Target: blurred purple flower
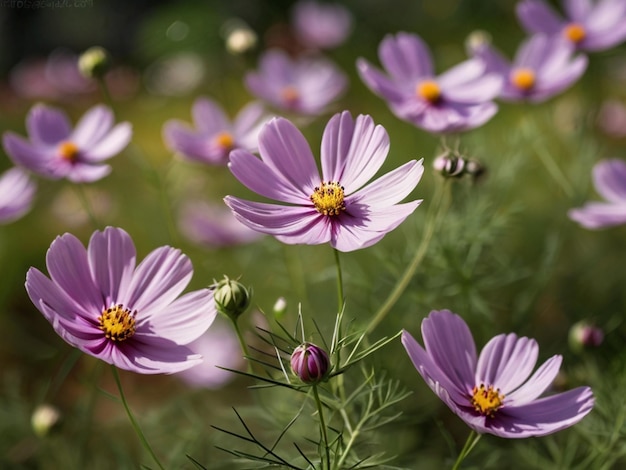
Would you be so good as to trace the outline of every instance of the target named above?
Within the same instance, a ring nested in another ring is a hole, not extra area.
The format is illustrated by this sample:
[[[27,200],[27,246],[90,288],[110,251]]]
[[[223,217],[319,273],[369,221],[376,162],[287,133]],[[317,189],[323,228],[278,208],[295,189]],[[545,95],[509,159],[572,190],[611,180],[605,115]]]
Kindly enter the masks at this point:
[[[44,177],[51,179],[66,178],[73,182],[90,182],[98,180],[109,174],[111,167],[102,163],[121,151],[130,141],[132,134],[131,125],[126,122],[113,126],[113,114],[109,108],[102,105],[94,106],[82,117],[73,130],[65,113],[59,109],[37,103],[29,112],[26,119],[26,124],[29,140],[25,139],[10,131],[3,134],[3,142],[6,152],[16,165],[20,165]]]
[[[537,34],[526,39],[520,46],[512,63],[503,57],[497,50],[487,43],[483,43],[470,52],[475,58],[484,62],[487,70],[504,78],[504,85],[499,96],[504,100],[511,101],[527,100],[531,102],[542,102],[560,93],[573,84],[581,77],[587,66],[588,61],[586,56],[582,55],[574,56],[575,50],[567,41],[541,34]]]
[[[590,51],[598,51],[607,49],[622,43],[626,38],[626,2],[622,0],[600,0],[596,2],[589,0],[563,0],[563,5],[565,12],[565,18],[559,15],[555,10],[542,0],[524,0],[517,4],[517,15],[524,29],[531,33],[544,33],[552,36],[559,35],[581,50]]]
[[[476,432],[492,434],[506,438],[522,438],[550,434],[576,424],[593,409],[594,400],[590,387],[582,387],[538,399],[554,381],[563,358],[559,355],[551,357],[531,375],[538,357],[538,347],[535,340],[518,336],[512,333],[495,336],[485,346],[478,357],[475,344],[468,326],[461,317],[447,310],[431,312],[422,323],[422,333],[425,349],[405,330],[402,334],[402,342],[414,365],[429,386],[449,408]]]
[[[245,78],[245,84],[252,94],[281,110],[307,115],[316,115],[324,112],[328,105],[337,98],[345,91],[347,84],[347,78],[334,64],[323,58],[301,57],[293,60],[283,51],[274,49],[264,53],[260,59],[258,71],[248,72]]]
[[[484,64],[477,60],[464,61],[438,77],[434,75],[432,59],[427,46],[417,35],[401,32],[395,36],[389,35],[384,38],[379,47],[378,56],[388,75],[382,73],[363,58],[357,59],[357,69],[362,80],[375,93],[387,101],[390,108],[397,117],[429,132],[441,133],[463,131],[480,126],[489,120],[497,111],[497,105],[490,101],[500,93],[502,78],[485,70]]]
[[[193,342],[187,345],[192,351],[204,357],[202,363],[196,365],[177,374],[178,377],[191,387],[201,387],[211,389],[220,388],[232,380],[236,375],[232,372],[220,368],[236,369],[243,366],[244,361],[238,340],[231,327],[223,322],[218,316],[216,320],[206,332]]]
[[[614,138],[621,138],[626,137],[626,106],[619,100],[612,99],[604,101],[599,111],[597,118],[598,127],[607,135]]]
[[[343,6],[339,4],[326,4],[308,0],[300,0],[294,6],[292,12],[292,23],[295,34],[303,45],[315,49],[327,49],[335,47],[343,43],[350,34],[352,26],[352,16],[349,11]]]
[[[227,117],[222,108],[212,100],[203,97],[196,100],[192,108],[192,113],[195,129],[178,120],[170,120],[163,125],[163,137],[166,144],[172,151],[178,152],[187,159],[213,165],[227,165],[229,152],[235,148],[241,148],[254,153],[257,149],[258,134],[262,125],[266,119],[263,107],[258,103],[251,103],[242,109],[232,123]]]
[[[36,189],[36,184],[30,177],[26,171],[20,168],[15,167],[6,171],[0,175],[0,224],[6,224],[15,221],[27,213],[31,208]]]
[[[589,202],[582,207],[569,210],[568,217],[588,229],[600,229],[626,223],[626,162],[618,159],[609,159],[598,162],[594,167],[592,173],[594,186],[598,194],[604,198],[607,202]]]
[[[182,209],[179,219],[179,226],[182,233],[190,240],[197,244],[216,248],[250,243],[264,236],[240,222],[229,209],[222,205],[209,204],[205,202],[187,203]]]
[[[155,249],[137,267],[135,246],[129,235],[123,229],[108,227],[92,234],[87,250],[76,237],[68,233],[56,238],[47,252],[46,263],[50,278],[34,267],[29,269],[26,279],[26,289],[31,300],[58,333],[66,342],[84,352],[119,368],[142,374],[173,373],[186,369],[200,362],[202,358],[185,346],[204,333],[217,315],[210,289],[202,289],[179,296],[190,281],[193,271],[190,260],[179,250],[166,246]]]
[[[229,166],[232,172],[245,186],[263,196],[289,205],[246,201],[229,195],[224,200],[238,219],[252,229],[275,236],[282,243],[315,245],[329,242],[337,250],[347,252],[371,246],[404,221],[420,204],[421,199],[398,205],[417,185],[423,172],[422,161],[412,160],[368,185],[364,186],[382,166],[389,149],[389,139],[385,128],[375,124],[370,116],[360,115],[354,121],[348,110],[333,116],[324,130],[321,147],[321,177],[308,143],[298,129],[286,119],[275,118],[265,125],[259,137],[260,159],[242,150],[232,151]]]

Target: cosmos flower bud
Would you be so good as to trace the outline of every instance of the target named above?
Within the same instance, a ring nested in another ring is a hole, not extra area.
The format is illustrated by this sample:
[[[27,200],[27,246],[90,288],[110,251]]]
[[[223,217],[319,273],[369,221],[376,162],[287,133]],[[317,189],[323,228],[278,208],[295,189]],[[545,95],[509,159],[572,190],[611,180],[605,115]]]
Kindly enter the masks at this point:
[[[214,297],[217,310],[234,321],[249,307],[251,299],[251,291],[236,280],[232,280],[225,276],[224,279],[214,284]]]
[[[575,351],[579,352],[584,349],[597,347],[602,343],[604,336],[602,329],[583,320],[575,324],[570,328],[569,337],[569,341],[571,348]]]
[[[58,422],[61,416],[59,410],[53,406],[48,404],[42,404],[35,409],[31,417],[31,425],[36,435],[43,438]]]
[[[108,52],[103,47],[95,46],[88,49],[80,55],[78,62],[78,67],[82,75],[88,78],[102,78],[109,68],[110,61]]]
[[[314,384],[319,382],[324,379],[329,369],[330,363],[328,355],[323,349],[311,343],[303,343],[293,351],[290,362],[293,373],[299,377],[302,382],[309,384]]]
[[[447,152],[446,152],[436,157],[433,163],[433,168],[444,177],[449,177],[460,178],[464,175],[469,175],[475,180],[484,175],[486,169],[481,163],[476,160],[463,157],[464,156],[451,155]]]

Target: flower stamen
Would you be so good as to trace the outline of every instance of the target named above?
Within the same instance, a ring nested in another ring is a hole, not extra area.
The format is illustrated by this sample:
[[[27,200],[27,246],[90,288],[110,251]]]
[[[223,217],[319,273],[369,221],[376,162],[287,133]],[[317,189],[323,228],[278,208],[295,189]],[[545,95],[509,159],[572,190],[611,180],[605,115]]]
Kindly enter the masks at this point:
[[[315,187],[313,193],[310,197],[311,202],[314,204],[317,211],[324,215],[331,216],[335,216],[340,214],[340,212],[346,209],[344,202],[344,187],[337,182],[330,181],[326,182],[322,181],[320,185]]]
[[[217,134],[214,139],[214,142],[220,147],[227,150],[234,148],[234,139],[232,135],[228,132],[223,131]]]
[[[581,24],[577,23],[569,23],[563,30],[563,34],[565,38],[569,40],[575,44],[577,44],[584,40],[587,34],[585,28]]]
[[[511,72],[510,80],[515,86],[523,91],[527,91],[531,89],[534,85],[536,80],[535,73],[533,70],[526,68],[518,68]]]
[[[129,309],[125,309],[122,304],[118,304],[103,311],[101,316],[98,317],[99,324],[99,328],[105,333],[105,337],[114,341],[123,341],[133,336],[136,330],[136,320],[135,322],[136,311],[131,312]]]
[[[291,85],[287,85],[279,92],[282,98],[288,105],[292,106],[296,104],[299,99],[300,95],[296,87]]]
[[[500,389],[495,389],[491,384],[487,387],[481,383],[479,387],[475,386],[472,390],[472,396],[471,403],[475,410],[484,416],[493,417],[498,409],[502,407],[505,395],[500,393]]]
[[[441,90],[439,86],[435,81],[431,80],[427,80],[420,83],[416,86],[416,94],[427,101],[433,104],[438,102],[441,97]]]
[[[76,161],[78,159],[79,151],[78,147],[74,143],[69,141],[66,141],[61,143],[58,147],[58,151],[61,158],[71,163]]]

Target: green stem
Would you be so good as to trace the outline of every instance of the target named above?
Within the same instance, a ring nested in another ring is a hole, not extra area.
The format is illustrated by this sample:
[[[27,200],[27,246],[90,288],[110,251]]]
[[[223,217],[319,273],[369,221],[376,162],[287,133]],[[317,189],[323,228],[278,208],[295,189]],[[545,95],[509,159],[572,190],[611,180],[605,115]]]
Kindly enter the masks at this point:
[[[326,464],[326,468],[329,470],[331,469],[330,460],[330,451],[328,441],[327,431],[324,419],[322,402],[321,402],[316,383],[312,387],[317,408],[320,421],[320,426],[322,435],[323,443],[325,450]]]
[[[78,197],[91,223],[95,229],[99,229],[101,226],[95,215],[94,211],[93,211],[85,190],[85,186],[82,184],[76,184],[74,186],[77,192]]]
[[[337,341],[336,358],[336,363],[337,367],[341,367],[341,348],[340,344],[343,337],[342,334],[342,324],[341,320],[343,317],[339,318],[344,308],[344,300],[343,279],[340,258],[339,251],[333,248],[337,273],[337,289],[338,303],[336,331],[334,333]],[[334,384],[339,395],[343,402],[345,402],[344,374],[340,374]]]
[[[438,185],[436,194],[435,195],[427,217],[426,229],[421,242],[416,251],[413,258],[405,270],[402,276],[383,304],[378,310],[364,332],[367,334],[371,333],[386,316],[398,300],[407,287],[424,257],[436,228],[439,224],[439,220],[443,215],[443,210],[445,206],[443,202],[447,187],[447,180],[442,184]]]
[[[338,313],[342,311],[344,303],[343,279],[340,259],[339,250],[333,249],[334,253],[336,266],[337,270],[337,281],[338,303]]]
[[[472,450],[479,440],[482,435],[477,433],[472,429],[453,467],[452,466],[452,470],[456,470],[460,469],[460,466],[463,461]]]
[[[121,383],[117,369],[115,366],[111,366],[114,378],[118,388],[123,405],[131,424],[145,449],[147,450],[157,465],[160,470],[165,470],[163,466],[150,445],[131,411],[126,399]]]
[[[114,107],[114,103],[105,81],[103,77],[101,77],[97,79],[98,84],[103,96],[105,102],[110,106],[113,111],[115,111]]]
[[[232,323],[238,339],[243,354],[246,359],[248,371],[250,373],[252,373],[252,365],[248,358],[250,357],[249,350],[245,341],[243,335],[236,319],[232,319]]]

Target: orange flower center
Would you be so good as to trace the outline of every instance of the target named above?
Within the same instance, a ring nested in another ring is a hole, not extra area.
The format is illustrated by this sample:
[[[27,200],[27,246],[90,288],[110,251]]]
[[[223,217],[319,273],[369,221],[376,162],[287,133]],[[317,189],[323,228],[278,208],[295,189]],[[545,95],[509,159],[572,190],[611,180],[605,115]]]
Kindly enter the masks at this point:
[[[288,85],[283,88],[280,93],[282,98],[287,104],[292,105],[296,103],[299,99],[299,93],[296,87],[292,86],[293,85]]]
[[[477,412],[485,416],[493,417],[498,409],[502,407],[505,395],[500,393],[500,389],[494,389],[492,385],[486,387],[483,383],[479,387],[475,386],[472,391],[472,397],[471,402]]]
[[[435,81],[427,80],[420,83],[416,86],[416,94],[420,97],[424,99],[433,104],[439,101],[441,97],[441,91],[439,85]]]
[[[69,141],[65,141],[60,144],[58,148],[58,151],[61,158],[70,162],[75,162],[77,159],[79,154],[79,150],[77,146],[73,143]]]
[[[520,68],[512,71],[510,78],[511,82],[518,88],[524,91],[528,91],[534,86],[536,79],[534,71],[530,69],[526,68]]]
[[[582,25],[578,23],[569,23],[563,30],[563,34],[565,38],[576,44],[580,43],[581,41],[585,39],[586,35],[586,31]]]
[[[329,182],[323,182],[318,186],[314,188],[314,191],[310,198],[314,205],[317,211],[326,216],[335,216],[340,214],[340,212],[346,209],[344,202],[344,188],[337,182],[327,181]]]
[[[223,148],[224,149],[231,149],[234,145],[234,139],[232,135],[230,133],[226,132],[219,132],[214,139],[217,145]]]
[[[133,336],[136,330],[136,320],[135,322],[136,311],[132,312],[128,309],[125,309],[122,304],[119,304],[103,311],[101,316],[98,317],[99,324],[99,328],[105,333],[105,337],[114,341],[123,341]]]

